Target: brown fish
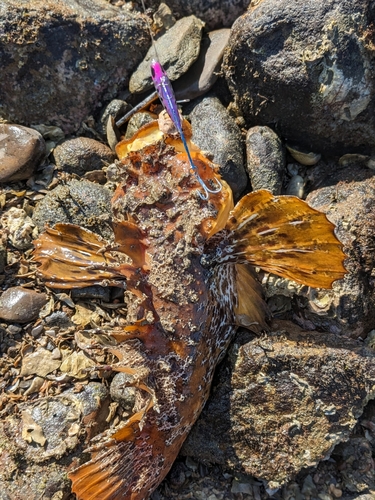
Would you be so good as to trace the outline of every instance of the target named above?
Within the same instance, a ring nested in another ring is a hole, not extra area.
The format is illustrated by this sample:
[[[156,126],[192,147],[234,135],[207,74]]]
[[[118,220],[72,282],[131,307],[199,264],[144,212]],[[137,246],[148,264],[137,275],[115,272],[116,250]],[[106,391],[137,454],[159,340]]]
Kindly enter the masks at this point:
[[[125,283],[138,302],[138,321],[111,333],[118,346],[111,351],[120,360],[111,370],[129,374],[132,386],[138,389],[138,402],[131,417],[114,431],[110,438],[91,448],[91,459],[71,472],[72,490],[80,500],[146,500],[169,471],[190,429],[198,417],[208,396],[214,369],[239,325],[258,331],[265,327],[266,308],[261,296],[260,286],[253,275],[252,265],[310,286],[328,288],[345,274],[343,248],[334,234],[334,227],[323,214],[311,208],[302,200],[289,196],[275,196],[264,190],[248,194],[233,208],[232,191],[219,176],[216,169],[189,140],[189,146],[195,163],[205,184],[219,178],[224,189],[205,201],[198,196],[199,185],[191,171],[181,141],[170,135],[164,135],[154,122],[142,128],[131,140],[121,142],[117,148],[123,179],[113,198],[115,244],[108,248],[97,235],[74,225],[60,224],[42,234],[36,242],[35,259],[40,263],[39,272],[47,286],[59,288],[81,287],[94,284],[115,285]],[[132,263],[118,262],[121,252],[131,258]],[[184,121],[186,136],[190,137],[190,125]]]

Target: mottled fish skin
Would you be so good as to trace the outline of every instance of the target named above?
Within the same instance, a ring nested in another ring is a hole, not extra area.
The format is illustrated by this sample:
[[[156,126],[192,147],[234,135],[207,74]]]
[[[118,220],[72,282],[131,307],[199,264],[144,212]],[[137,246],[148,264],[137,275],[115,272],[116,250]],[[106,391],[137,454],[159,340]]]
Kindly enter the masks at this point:
[[[111,369],[132,375],[132,386],[137,388],[138,402],[130,419],[120,424],[109,439],[91,448],[91,459],[70,472],[73,491],[80,500],[146,500],[169,471],[190,429],[198,417],[207,398],[215,368],[239,324],[258,332],[265,327],[266,308],[261,297],[261,291],[246,261],[299,280],[327,286],[344,275],[343,261],[345,256],[333,232],[334,227],[325,216],[294,197],[274,197],[267,191],[250,193],[233,209],[231,190],[222,180],[223,190],[204,201],[198,194],[199,184],[193,175],[182,143],[174,137],[161,135],[155,123],[144,126],[133,138],[118,145],[117,152],[122,161],[121,170],[123,181],[116,190],[112,203],[115,220],[116,249],[130,256],[134,263],[117,266],[114,254],[107,247],[100,251],[100,238],[76,226],[60,225],[42,235],[36,243],[35,260],[41,263],[40,275],[50,287],[69,288],[91,284],[118,284],[121,274],[138,300],[138,320],[132,325],[111,332],[118,345],[110,351],[120,360]],[[215,167],[191,144],[192,155],[203,180],[210,182],[218,177]],[[78,255],[76,264],[70,273],[68,258],[60,251],[54,261],[52,250],[66,239],[67,256]],[[332,274],[325,264],[316,268],[315,252],[331,262]],[[303,252],[297,252],[300,240],[303,245]],[[58,271],[63,264],[64,274]]]

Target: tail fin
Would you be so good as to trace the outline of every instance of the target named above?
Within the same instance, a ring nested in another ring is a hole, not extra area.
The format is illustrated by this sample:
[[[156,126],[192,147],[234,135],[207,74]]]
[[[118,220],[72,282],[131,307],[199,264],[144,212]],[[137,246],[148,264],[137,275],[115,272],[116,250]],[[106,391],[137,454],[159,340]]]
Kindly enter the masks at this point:
[[[128,435],[121,440],[116,438],[103,445],[96,451],[92,448],[93,453],[90,461],[69,473],[68,477],[72,480],[72,490],[79,500],[144,500],[148,498],[168,471],[173,462],[172,459],[166,468],[168,460],[164,455],[168,452],[163,445],[158,453],[154,447],[159,443],[149,442],[153,429],[147,425],[142,431],[136,425],[127,427]]]
[[[160,471],[158,464],[162,467],[164,461],[162,452],[158,454],[158,443],[149,443],[153,428],[152,423],[153,408],[156,401],[153,390],[140,380],[135,379],[134,385],[149,395],[148,400],[144,407],[129,418],[123,427],[118,430],[108,441],[87,450],[92,453],[91,460],[69,473],[68,477],[72,480],[72,490],[79,500],[145,500],[160,481]],[[117,367],[117,370],[137,376],[137,371],[131,368]],[[164,443],[160,443],[161,447],[164,453]]]
[[[334,281],[343,278],[346,272],[343,263],[346,257],[341,244],[334,234],[335,226],[327,219],[326,215],[312,208],[305,202],[298,198],[290,196],[273,196],[269,191],[262,190],[248,194],[240,201],[231,213],[226,226],[229,231],[229,244],[224,250],[218,262],[236,261],[241,262],[248,262],[264,270],[312,287],[331,288]]]

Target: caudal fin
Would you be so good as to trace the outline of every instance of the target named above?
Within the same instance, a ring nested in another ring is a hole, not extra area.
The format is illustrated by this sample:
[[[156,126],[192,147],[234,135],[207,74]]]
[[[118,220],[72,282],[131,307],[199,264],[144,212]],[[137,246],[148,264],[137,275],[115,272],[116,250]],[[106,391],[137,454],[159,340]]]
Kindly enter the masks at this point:
[[[218,262],[248,262],[267,271],[312,287],[331,288],[334,281],[343,278],[346,272],[343,263],[346,257],[342,249],[342,245],[334,233],[335,226],[327,219],[326,215],[312,208],[305,202],[297,197],[289,196],[273,196],[269,191],[261,190],[249,194],[241,199],[231,213],[225,228],[229,231],[228,244]]]

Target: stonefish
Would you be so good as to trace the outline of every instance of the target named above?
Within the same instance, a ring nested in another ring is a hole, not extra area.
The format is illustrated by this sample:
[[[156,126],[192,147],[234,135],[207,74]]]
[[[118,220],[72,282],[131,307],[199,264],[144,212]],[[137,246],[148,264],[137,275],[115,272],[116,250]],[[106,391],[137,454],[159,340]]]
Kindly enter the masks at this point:
[[[162,132],[155,121],[143,127],[130,140],[120,142],[117,147],[122,181],[115,192],[112,203],[115,241],[109,246],[98,236],[76,225],[60,224],[45,231],[36,242],[35,258],[40,264],[39,273],[49,287],[62,289],[99,284],[108,286],[121,284],[133,293],[137,311],[137,321],[111,333],[118,345],[110,351],[119,359],[110,369],[128,374],[129,385],[136,388],[137,396],[132,415],[114,429],[109,438],[99,440],[90,448],[91,458],[87,463],[75,464],[69,475],[74,493],[80,500],[146,500],[169,471],[186,437],[206,402],[215,368],[238,327],[243,326],[257,332],[266,327],[266,309],[254,271],[256,267],[313,287],[328,288],[345,274],[343,248],[334,234],[334,227],[323,214],[311,208],[302,200],[289,196],[274,196],[266,190],[246,194],[234,208],[230,187],[219,176],[217,169],[191,141],[190,125],[185,120],[183,126],[194,163],[207,187],[221,182],[223,189],[205,200],[199,195],[200,186],[192,172],[181,140],[175,135]]]

